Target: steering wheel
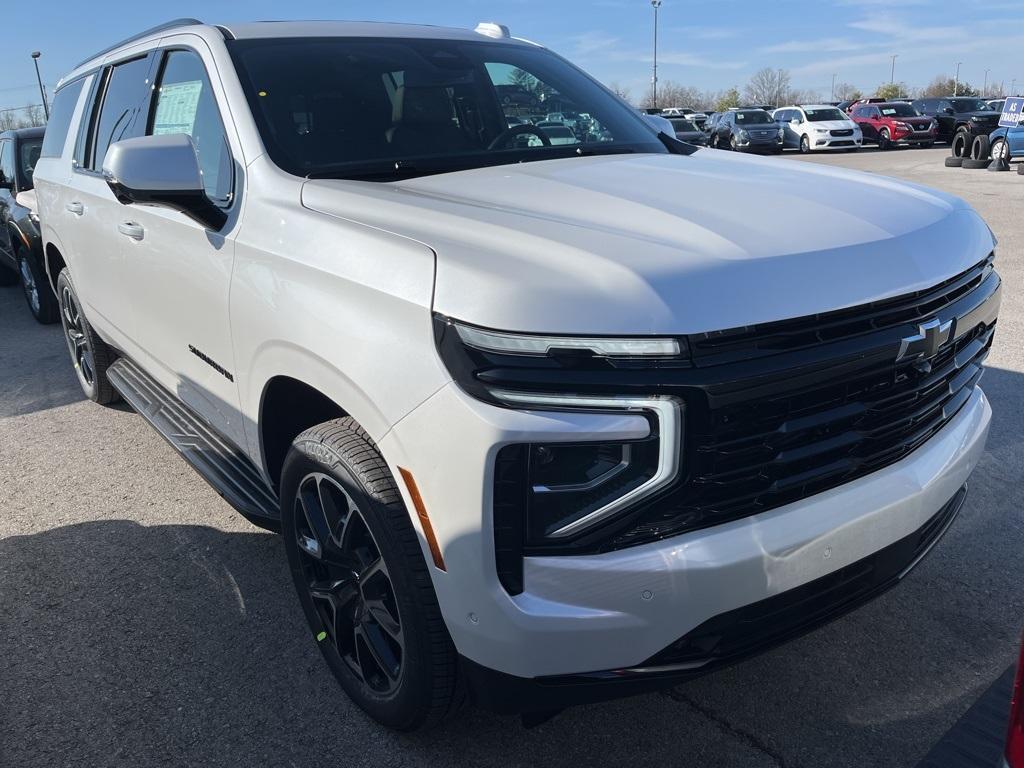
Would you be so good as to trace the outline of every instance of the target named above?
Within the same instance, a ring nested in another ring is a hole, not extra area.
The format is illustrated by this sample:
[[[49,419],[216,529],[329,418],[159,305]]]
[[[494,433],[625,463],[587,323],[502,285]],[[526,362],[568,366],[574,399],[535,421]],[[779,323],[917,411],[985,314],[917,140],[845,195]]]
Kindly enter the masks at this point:
[[[527,133],[531,134],[539,138],[544,146],[551,147],[551,141],[544,132],[533,125],[529,124],[518,124],[510,127],[497,136],[488,146],[488,150],[493,150],[503,146],[512,138],[520,134]]]

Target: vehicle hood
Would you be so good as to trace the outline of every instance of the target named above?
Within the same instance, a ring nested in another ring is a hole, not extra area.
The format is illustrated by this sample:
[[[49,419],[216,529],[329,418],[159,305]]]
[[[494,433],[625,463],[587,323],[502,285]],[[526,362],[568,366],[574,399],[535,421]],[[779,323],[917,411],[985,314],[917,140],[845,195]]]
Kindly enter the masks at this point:
[[[992,250],[992,235],[982,220],[958,198],[881,176],[840,170],[822,165],[698,149],[694,154],[581,157],[470,170],[384,184],[341,180],[314,180],[303,184],[302,201],[309,208],[420,241],[436,252],[435,311],[486,327],[531,332],[608,334],[695,333],[801,316],[856,305],[926,288],[975,264]]]

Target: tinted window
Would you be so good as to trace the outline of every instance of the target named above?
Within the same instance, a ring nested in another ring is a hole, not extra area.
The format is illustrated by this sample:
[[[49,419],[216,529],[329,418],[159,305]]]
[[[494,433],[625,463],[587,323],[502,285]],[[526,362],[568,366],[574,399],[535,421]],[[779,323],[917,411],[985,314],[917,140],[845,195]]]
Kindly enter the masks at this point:
[[[957,112],[993,111],[991,107],[984,101],[980,99],[970,98],[962,98],[952,100],[953,105]]]
[[[153,105],[147,133],[151,135],[172,134],[185,134],[190,136],[195,146],[206,192],[212,200],[224,203],[229,202],[232,185],[232,160],[220,114],[201,58],[193,51],[170,51],[166,57]]]
[[[575,116],[585,112],[600,129],[580,134],[594,152],[630,150],[659,153],[667,151],[637,114],[562,58],[536,47],[519,43],[422,39],[244,39],[228,43],[264,144],[275,163],[290,173],[366,178],[387,180],[402,172],[420,174],[577,155],[563,145],[548,147],[517,143],[516,137],[506,134],[509,115],[518,115],[519,104],[503,104],[497,88],[515,85],[534,96],[550,118],[558,112],[576,124]]]
[[[845,120],[846,116],[837,109],[831,108],[811,109],[806,109],[806,115],[808,120],[813,122],[830,121],[838,121]]]
[[[916,117],[921,116],[917,109],[909,104],[899,103],[883,105],[880,109],[882,114],[888,117],[894,116],[899,117]]]
[[[118,141],[140,135],[141,131],[136,120],[139,109],[143,106],[149,91],[147,79],[150,62],[148,58],[139,58],[117,65],[110,70],[95,131],[92,156],[93,162],[86,166],[95,169],[101,168],[109,145]]]
[[[62,154],[73,115],[85,79],[80,79],[63,87],[56,92],[51,108],[50,117],[47,124],[41,152],[42,157],[58,157]]]
[[[695,132],[699,130],[693,123],[686,119],[680,118],[674,118],[670,120],[676,132]]]
[[[42,138],[22,139],[18,146],[16,153],[16,160],[19,189],[23,191],[33,187],[32,180],[36,164],[41,156]]]
[[[0,176],[2,181],[6,183],[13,181],[15,173],[15,168],[13,144],[10,140],[3,140],[0,144]]]
[[[739,111],[735,113],[735,122],[740,125],[757,124],[765,124],[774,122],[768,113],[762,110],[752,110],[748,111]]]

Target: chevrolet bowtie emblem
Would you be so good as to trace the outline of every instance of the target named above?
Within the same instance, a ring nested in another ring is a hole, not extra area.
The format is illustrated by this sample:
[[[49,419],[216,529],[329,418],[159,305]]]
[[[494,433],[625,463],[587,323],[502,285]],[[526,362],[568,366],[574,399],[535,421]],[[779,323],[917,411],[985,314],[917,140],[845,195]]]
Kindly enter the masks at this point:
[[[896,363],[907,359],[918,358],[927,360],[935,356],[941,347],[951,338],[954,320],[949,320],[944,323],[937,318],[919,325],[918,332],[914,335],[902,338],[896,359]]]

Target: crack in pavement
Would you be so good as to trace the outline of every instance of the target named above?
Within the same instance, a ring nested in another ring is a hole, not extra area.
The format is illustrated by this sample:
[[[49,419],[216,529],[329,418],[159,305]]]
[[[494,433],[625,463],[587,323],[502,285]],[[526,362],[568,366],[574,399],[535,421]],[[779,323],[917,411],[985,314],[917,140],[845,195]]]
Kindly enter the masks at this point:
[[[698,713],[714,723],[722,729],[768,757],[780,768],[799,768],[796,764],[788,765],[783,755],[777,752],[755,734],[735,726],[711,708],[698,703],[677,688],[670,688],[661,692],[662,695],[675,701],[687,705]]]

